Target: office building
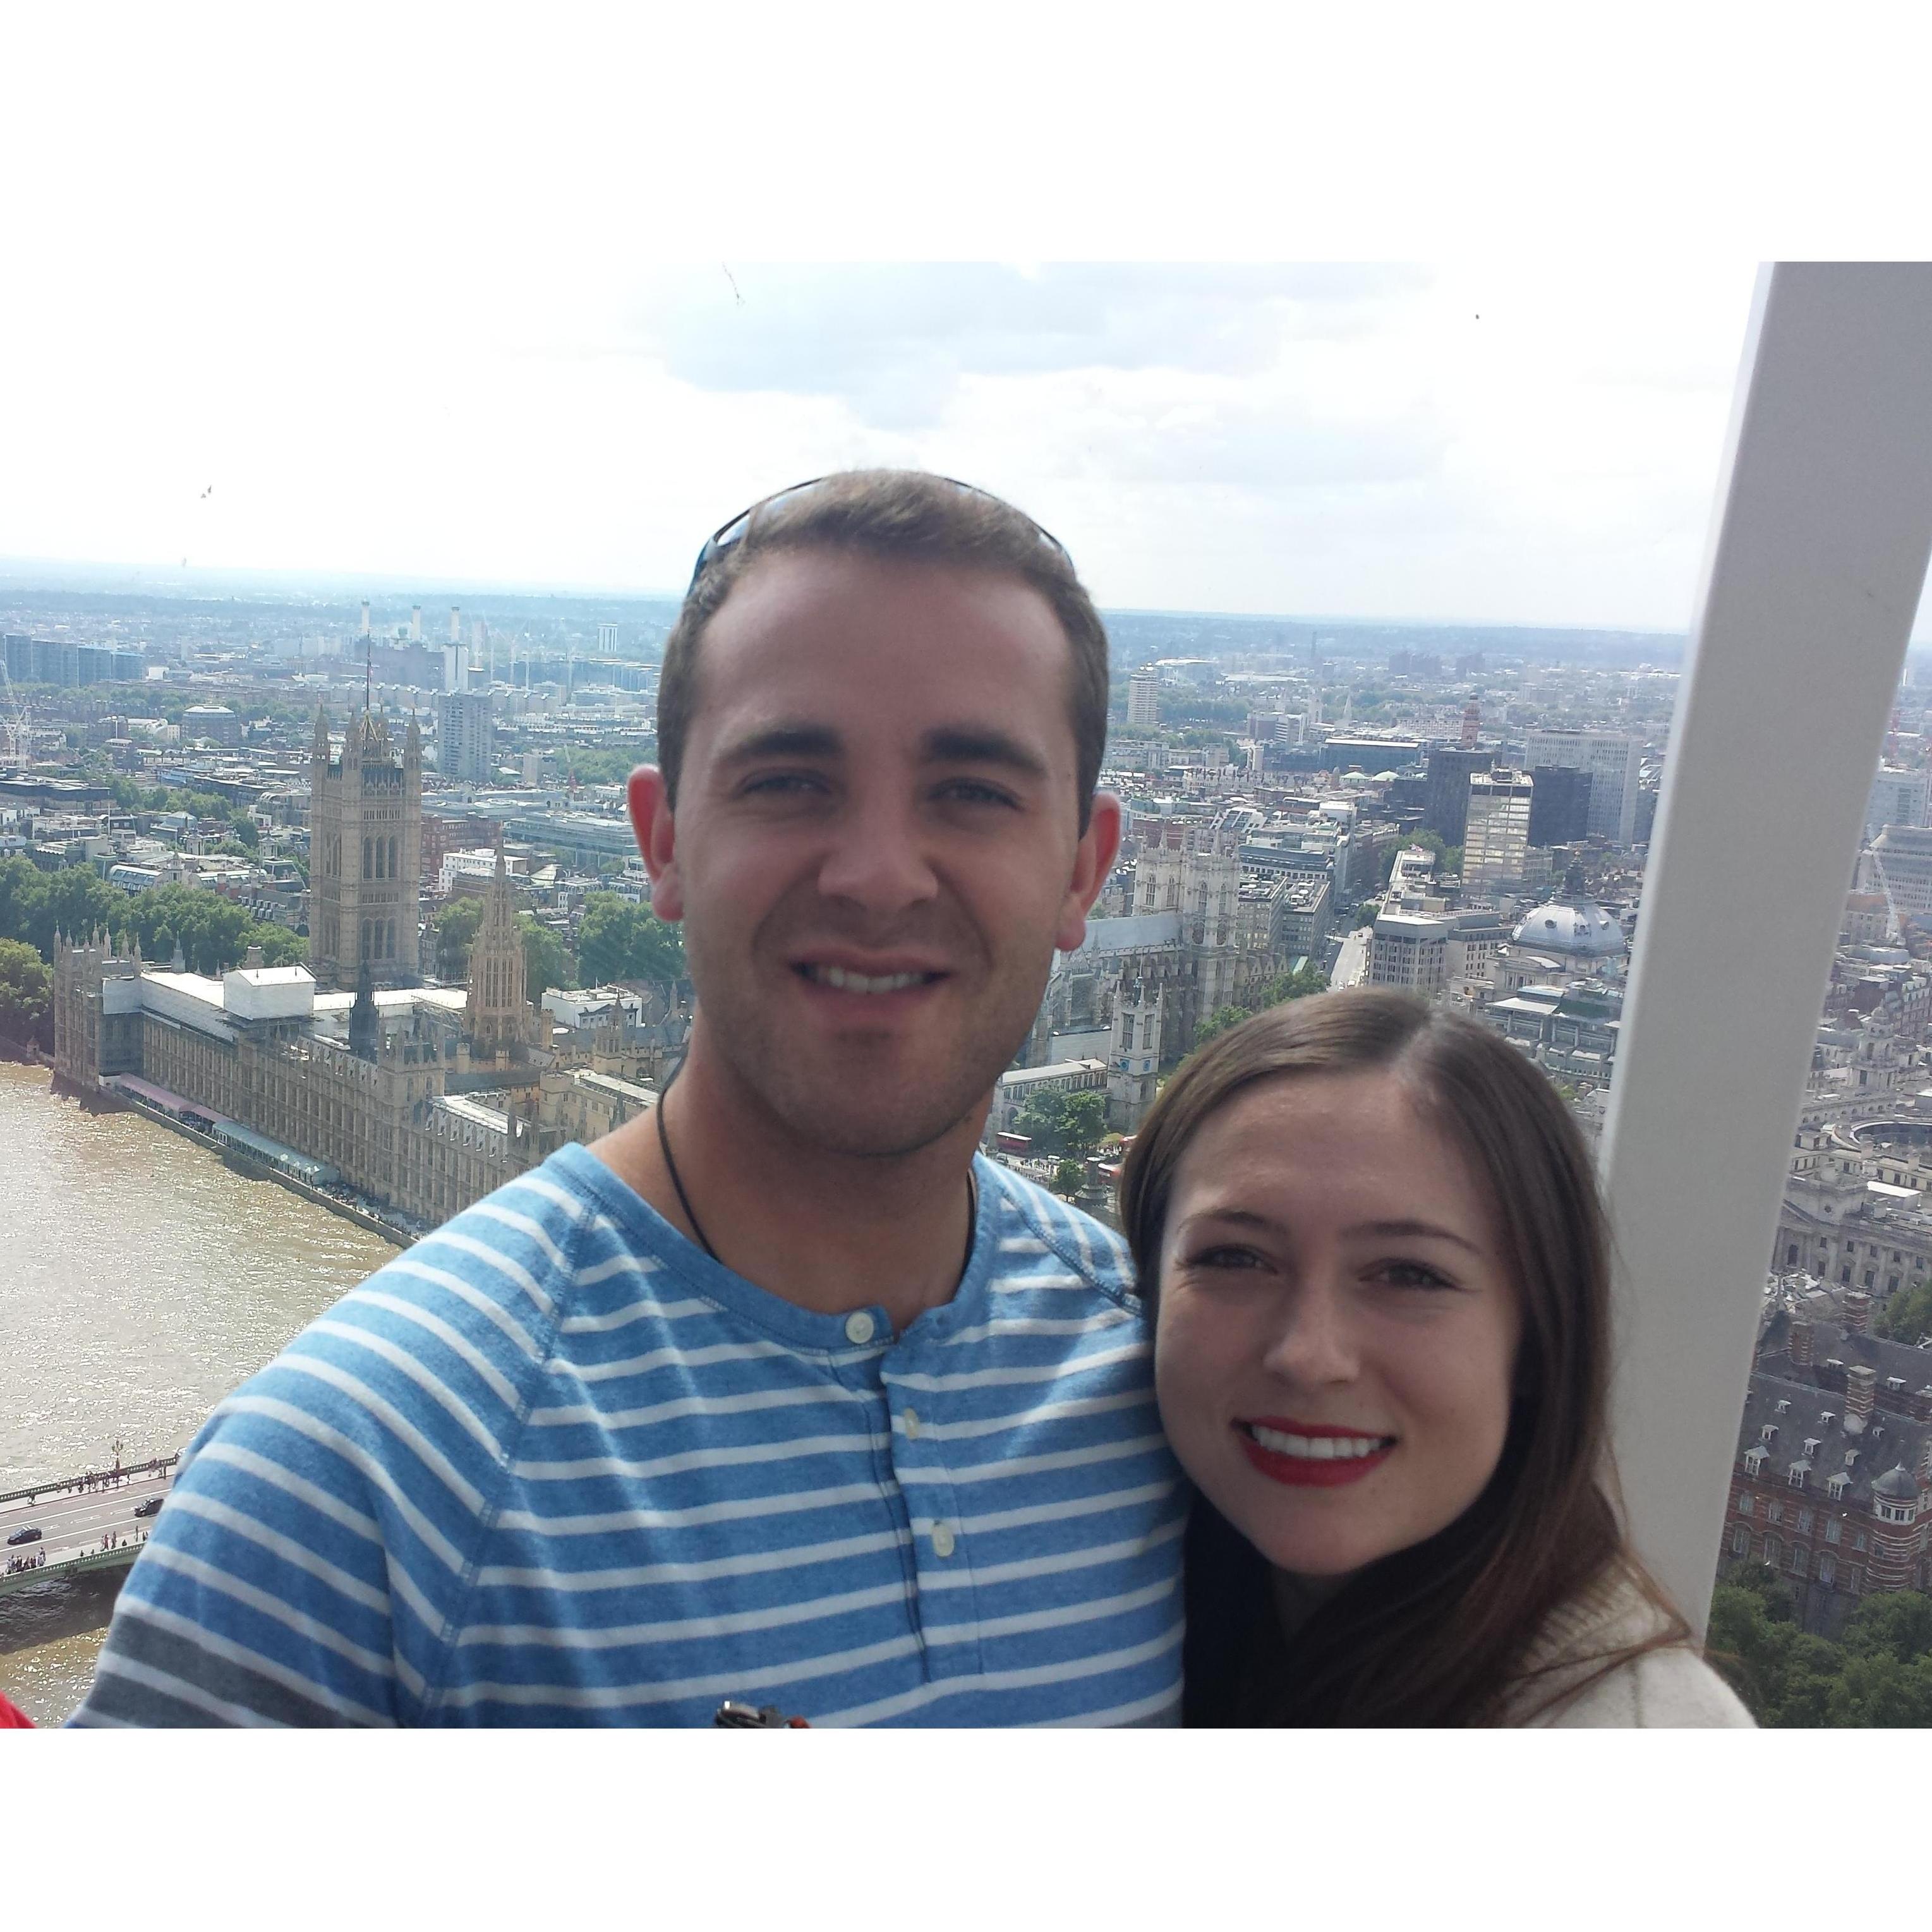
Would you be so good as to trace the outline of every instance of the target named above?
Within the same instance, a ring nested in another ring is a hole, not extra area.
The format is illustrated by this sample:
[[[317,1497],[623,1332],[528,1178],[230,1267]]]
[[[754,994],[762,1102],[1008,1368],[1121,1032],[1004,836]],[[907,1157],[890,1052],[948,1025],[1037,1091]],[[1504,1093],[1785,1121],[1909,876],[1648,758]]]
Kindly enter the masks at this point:
[[[1642,741],[1632,734],[1612,732],[1535,730],[1526,733],[1522,767],[1530,772],[1550,767],[1588,772],[1592,781],[1586,834],[1625,848],[1634,842]]]
[[[226,706],[194,706],[186,708],[182,715],[180,726],[183,744],[190,745],[202,740],[218,746],[231,746],[241,743],[242,722],[233,711]]]
[[[1448,846],[1460,847],[1465,842],[1471,776],[1492,767],[1492,753],[1464,746],[1442,745],[1433,747],[1429,753],[1426,802],[1423,818],[1423,828],[1436,833]]]
[[[1504,883],[1522,879],[1534,794],[1534,782],[1527,773],[1507,769],[1471,775],[1462,873],[1466,887],[1472,890],[1493,890]]]
[[[1594,779],[1590,772],[1547,765],[1530,769],[1528,775],[1534,784],[1527,844],[1533,848],[1580,843],[1589,835],[1589,804]]]
[[[1128,684],[1127,723],[1132,726],[1153,728],[1159,724],[1159,674],[1152,668],[1144,668],[1132,672]]]
[[[439,698],[436,703],[437,769],[442,776],[476,784],[489,783],[494,766],[493,704],[488,692],[451,690]]]
[[[1916,827],[1925,826],[1928,818],[1928,774],[1924,770],[1910,770],[1881,764],[1869,794],[1863,835],[1868,842],[1887,826]]]
[[[1904,920],[1920,921],[1932,919],[1932,829],[1891,825],[1880,833],[1860,859],[1856,886],[1859,892],[1882,894]]]
[[[1448,975],[1448,952],[1452,922],[1446,917],[1384,911],[1374,921],[1367,983],[1432,996],[1444,991]]]

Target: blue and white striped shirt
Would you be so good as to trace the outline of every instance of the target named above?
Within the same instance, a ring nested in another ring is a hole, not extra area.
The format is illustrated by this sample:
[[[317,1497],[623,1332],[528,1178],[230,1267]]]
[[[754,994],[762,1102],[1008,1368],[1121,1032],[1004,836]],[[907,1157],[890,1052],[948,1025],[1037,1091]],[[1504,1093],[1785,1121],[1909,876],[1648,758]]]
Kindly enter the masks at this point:
[[[970,1262],[956,1296],[896,1336],[880,1309],[834,1316],[806,1311],[742,1280],[688,1244],[592,1154],[573,1143],[386,1264],[218,1408],[200,1433],[121,1595],[93,1688],[74,1721],[86,1724],[706,1724],[722,1699],[774,1704],[817,1725],[1162,1723],[1178,1715],[1182,1623],[1178,1578],[1186,1495],[1155,1412],[1148,1328],[1118,1238],[1006,1170],[980,1160],[980,1206]]]

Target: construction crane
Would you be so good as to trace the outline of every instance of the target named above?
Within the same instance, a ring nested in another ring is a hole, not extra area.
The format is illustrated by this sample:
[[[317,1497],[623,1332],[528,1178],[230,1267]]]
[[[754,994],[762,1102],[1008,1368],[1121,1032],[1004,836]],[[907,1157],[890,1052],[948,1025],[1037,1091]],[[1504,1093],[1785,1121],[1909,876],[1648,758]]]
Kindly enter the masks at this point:
[[[1886,945],[1895,949],[1899,945],[1902,932],[1902,922],[1879,850],[1875,844],[1870,850],[1870,854],[1888,909],[1888,923],[1886,931]]]
[[[0,698],[4,698],[10,745],[10,754],[14,765],[22,770],[26,770],[32,764],[31,735],[32,724],[30,708],[16,689],[8,673],[4,662],[0,662]]]

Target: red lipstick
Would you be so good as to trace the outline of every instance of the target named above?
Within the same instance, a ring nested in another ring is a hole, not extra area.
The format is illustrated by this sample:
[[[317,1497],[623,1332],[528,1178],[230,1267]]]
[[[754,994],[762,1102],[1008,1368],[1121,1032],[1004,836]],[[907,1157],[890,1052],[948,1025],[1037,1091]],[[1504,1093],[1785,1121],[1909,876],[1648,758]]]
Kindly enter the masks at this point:
[[[1324,1424],[1310,1424],[1284,1418],[1268,1418],[1236,1420],[1232,1426],[1244,1454],[1258,1472],[1288,1486],[1338,1487],[1360,1480],[1386,1461],[1396,1444],[1395,1441],[1372,1430]],[[1251,1432],[1256,1430],[1308,1439],[1377,1440],[1382,1446],[1366,1455],[1328,1457],[1288,1454],[1264,1445]]]

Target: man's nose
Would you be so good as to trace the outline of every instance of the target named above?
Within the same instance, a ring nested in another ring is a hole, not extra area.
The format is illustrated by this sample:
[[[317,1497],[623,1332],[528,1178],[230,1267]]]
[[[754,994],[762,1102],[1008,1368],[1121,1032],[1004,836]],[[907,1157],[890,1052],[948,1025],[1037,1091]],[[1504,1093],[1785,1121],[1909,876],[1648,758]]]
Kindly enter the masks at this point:
[[[1360,1372],[1360,1346],[1346,1284],[1329,1280],[1305,1278],[1283,1297],[1276,1329],[1263,1362],[1269,1372],[1287,1383],[1310,1388],[1352,1382]]]
[[[937,896],[938,884],[926,850],[918,817],[906,806],[887,797],[855,798],[834,826],[831,846],[820,869],[820,890],[826,896],[847,900],[874,914],[891,914]]]

